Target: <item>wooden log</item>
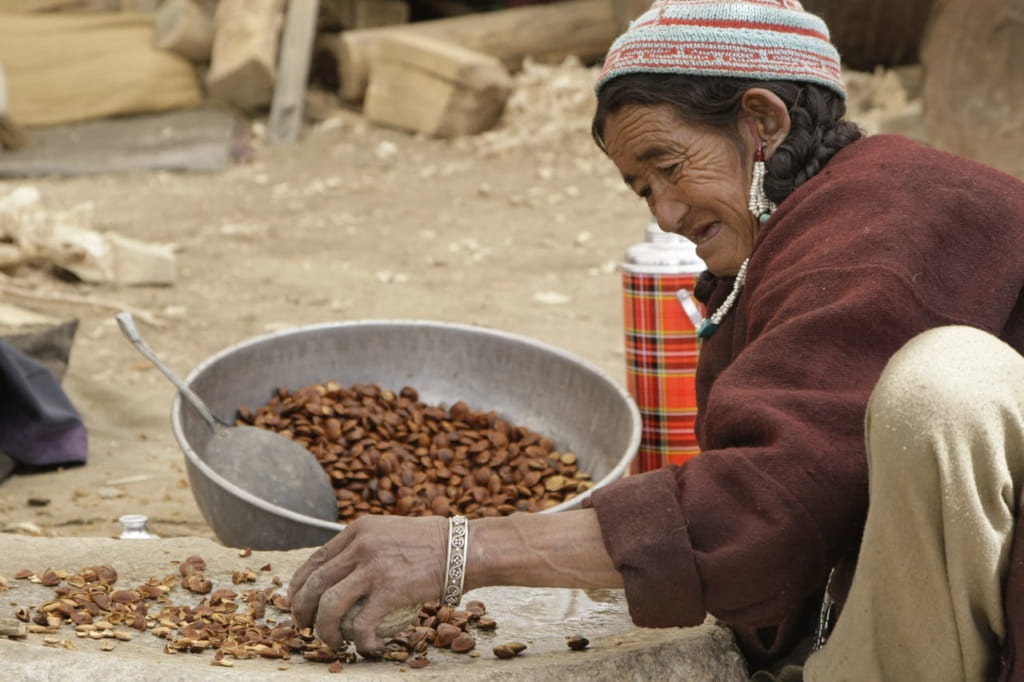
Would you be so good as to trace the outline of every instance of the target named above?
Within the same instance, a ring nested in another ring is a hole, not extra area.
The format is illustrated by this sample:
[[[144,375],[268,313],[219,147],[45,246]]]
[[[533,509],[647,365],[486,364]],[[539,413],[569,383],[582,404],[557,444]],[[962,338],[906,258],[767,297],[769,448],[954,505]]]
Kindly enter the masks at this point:
[[[1024,179],[1024,119],[1019,115],[1024,103],[1024,24],[1021,20],[1020,3],[1003,0],[943,0],[936,4],[922,47],[922,65],[924,69],[923,101],[926,127],[930,141],[935,146],[995,167]]]
[[[805,9],[823,18],[829,27],[832,40],[838,51],[845,66],[854,70],[873,71],[877,66],[890,67],[918,63],[921,42],[931,9],[937,0],[804,0],[802,4]]]
[[[446,138],[482,132],[491,128],[499,119],[512,88],[512,80],[507,70],[498,59],[431,37],[408,33],[386,36],[379,44],[371,70],[363,111],[365,117],[372,122]]]
[[[497,58],[510,70],[516,71],[525,57],[530,56],[538,61],[549,62],[558,61],[570,55],[576,55],[586,62],[601,58],[620,31],[615,9],[609,0],[573,0],[560,3],[520,7],[381,28],[344,31],[336,35],[324,36],[318,43],[318,48],[331,52],[337,64],[340,86],[339,93],[343,100],[356,101],[362,100],[367,86],[369,67],[381,39],[391,35],[413,33],[442,40]]]
[[[214,36],[214,27],[212,18],[193,0],[166,0],[155,14],[154,22],[156,47],[178,54],[197,64],[208,62],[210,58]]]
[[[348,30],[379,27],[403,24],[409,22],[410,12],[409,3],[405,0],[323,0],[321,13],[325,22]]]
[[[20,15],[0,13],[0,59],[7,75],[10,117],[17,123],[28,128],[122,115],[146,113],[201,106],[203,102],[201,87],[194,66],[180,56],[156,49],[153,45],[153,22],[151,17],[128,14],[45,13]]]
[[[284,0],[220,0],[214,17],[215,33],[211,55],[210,68],[206,78],[207,92],[212,101],[250,111],[266,107],[271,103],[276,75],[278,41],[283,21]]]
[[[319,0],[289,0],[281,46],[278,73],[273,95],[268,131],[268,142],[272,144],[293,142],[298,139],[302,124],[304,104],[314,39],[319,11]]]

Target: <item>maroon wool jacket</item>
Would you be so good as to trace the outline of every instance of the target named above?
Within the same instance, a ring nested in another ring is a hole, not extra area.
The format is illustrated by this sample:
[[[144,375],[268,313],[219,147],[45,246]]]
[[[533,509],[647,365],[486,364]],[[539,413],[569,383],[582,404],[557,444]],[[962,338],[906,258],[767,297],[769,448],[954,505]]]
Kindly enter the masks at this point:
[[[716,333],[702,344],[697,374],[699,455],[685,464],[622,479],[592,493],[606,547],[623,576],[630,613],[636,625],[654,627],[698,625],[709,612],[732,627],[749,659],[767,663],[788,651],[795,637],[807,631],[807,606],[819,603],[830,568],[857,551],[868,504],[863,424],[868,396],[890,356],[915,334],[940,325],[969,325],[993,333],[1024,354],[1024,183],[982,165],[893,136],[873,136],[849,145],[781,204],[755,241],[744,290]],[[1024,540],[1017,543],[1007,600],[1017,599],[1022,623],[1010,636],[1024,633]],[[712,295],[708,309],[715,310],[732,288],[732,279],[722,279]],[[1004,656],[1012,668],[1013,641]]]

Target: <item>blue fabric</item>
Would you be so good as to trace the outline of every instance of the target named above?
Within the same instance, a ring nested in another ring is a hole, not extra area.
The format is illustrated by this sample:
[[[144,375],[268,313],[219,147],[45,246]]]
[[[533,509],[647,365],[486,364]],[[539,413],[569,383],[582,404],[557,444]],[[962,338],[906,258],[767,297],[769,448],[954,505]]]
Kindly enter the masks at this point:
[[[87,432],[81,417],[53,374],[49,370],[9,343],[0,338],[0,452],[5,453],[18,463],[34,466],[48,466],[85,463],[87,456]]]

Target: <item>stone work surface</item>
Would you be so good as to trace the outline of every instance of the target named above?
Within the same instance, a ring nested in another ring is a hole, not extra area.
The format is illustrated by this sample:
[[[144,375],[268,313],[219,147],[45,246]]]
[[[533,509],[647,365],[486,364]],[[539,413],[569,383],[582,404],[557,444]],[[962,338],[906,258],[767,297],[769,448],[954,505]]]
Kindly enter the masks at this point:
[[[360,660],[345,665],[339,674],[349,679],[374,680],[404,679],[515,680],[557,679],[562,681],[677,679],[698,682],[728,682],[747,679],[744,665],[728,630],[710,622],[695,628],[647,630],[633,627],[628,618],[621,591],[529,590],[525,588],[487,588],[471,592],[468,598],[482,600],[499,628],[493,633],[477,633],[477,656],[428,649],[429,667],[415,670],[394,662]],[[118,572],[117,586],[125,589],[178,572],[177,562],[198,554],[207,563],[206,575],[216,588],[261,589],[274,585],[275,576],[284,583],[278,589],[286,591],[288,579],[311,551],[259,552],[243,557],[240,552],[199,537],[152,540],[122,540],[103,538],[39,538],[0,534],[0,576],[8,584],[0,599],[0,619],[12,619],[20,608],[32,610],[53,597],[53,588],[13,577],[24,568],[41,575],[48,568],[76,573],[88,566],[108,564]],[[164,654],[165,640],[134,630],[131,641],[97,640],[77,636],[67,623],[51,634],[33,633],[22,639],[0,639],[0,654],[6,680],[48,680],[69,677],[81,682],[135,679],[184,680],[207,679],[321,679],[329,673],[325,664],[309,662],[297,657],[286,660],[248,659],[235,661],[234,668],[212,667],[212,652]],[[491,647],[514,639],[528,644],[524,653],[512,660],[497,659]],[[255,584],[232,585],[231,572],[249,569],[259,575]],[[169,595],[174,603],[197,604],[200,598],[176,587]],[[591,640],[585,651],[569,651],[564,640],[574,634]],[[288,615],[275,613],[281,621]]]

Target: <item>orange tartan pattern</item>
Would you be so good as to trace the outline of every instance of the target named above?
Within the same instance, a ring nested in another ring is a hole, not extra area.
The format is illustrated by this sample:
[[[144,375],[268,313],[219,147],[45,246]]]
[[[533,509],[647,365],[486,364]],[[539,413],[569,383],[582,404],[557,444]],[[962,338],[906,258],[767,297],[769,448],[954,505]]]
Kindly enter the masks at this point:
[[[693,291],[695,274],[654,274],[623,271],[625,354],[627,387],[637,403],[642,417],[642,440],[633,468],[634,473],[650,471],[668,464],[681,464],[700,451],[693,430],[697,410],[694,379],[698,355],[698,341],[695,327],[684,311],[677,297],[677,292],[683,288]]]

